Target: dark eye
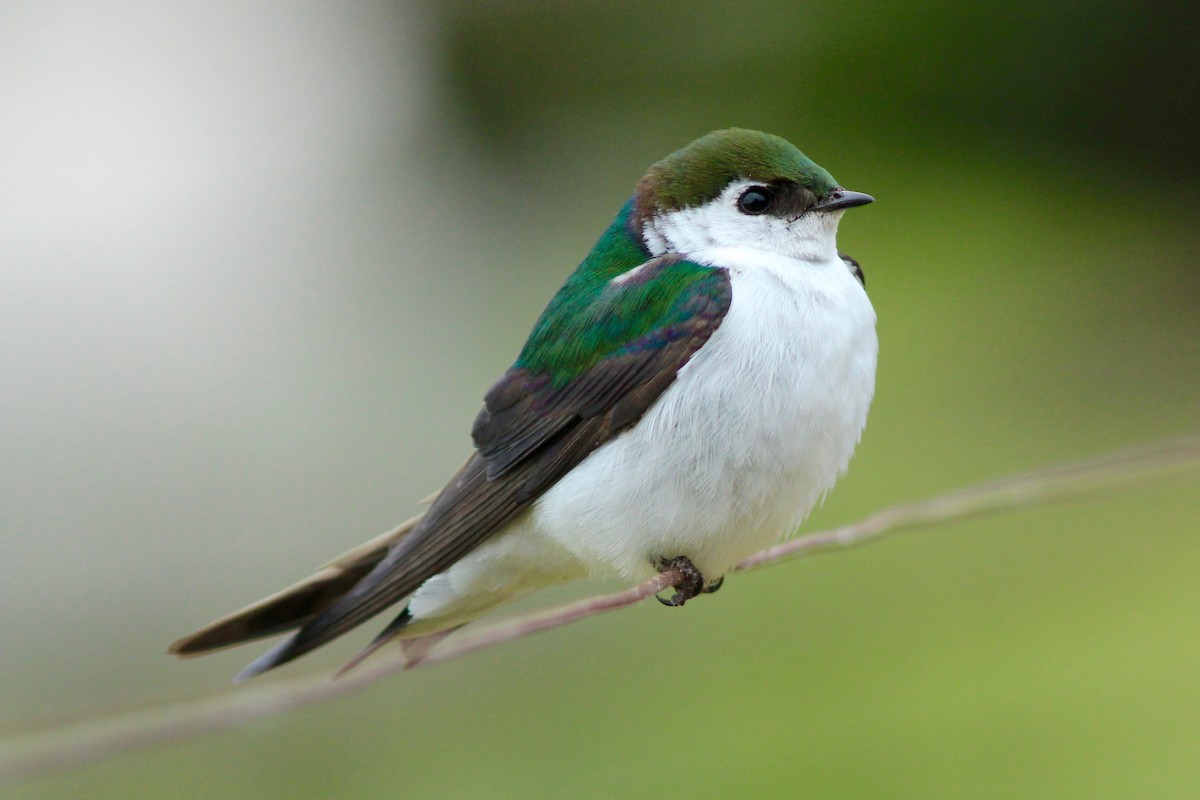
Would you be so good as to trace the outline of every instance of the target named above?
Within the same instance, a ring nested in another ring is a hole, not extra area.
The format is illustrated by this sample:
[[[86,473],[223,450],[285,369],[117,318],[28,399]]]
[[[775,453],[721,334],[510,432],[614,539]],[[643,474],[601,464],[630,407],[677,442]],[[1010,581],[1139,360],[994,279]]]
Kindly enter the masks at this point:
[[[747,214],[756,215],[764,213],[771,208],[774,200],[774,193],[769,187],[755,186],[749,188],[740,195],[737,202],[739,210]]]

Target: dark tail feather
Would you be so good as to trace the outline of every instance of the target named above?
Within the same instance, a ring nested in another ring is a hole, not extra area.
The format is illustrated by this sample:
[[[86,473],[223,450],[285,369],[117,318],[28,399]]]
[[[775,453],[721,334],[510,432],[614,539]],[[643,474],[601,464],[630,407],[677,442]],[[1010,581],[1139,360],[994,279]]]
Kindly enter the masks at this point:
[[[182,657],[194,656],[255,640],[303,626],[334,604],[383,560],[392,544],[406,536],[420,518],[417,517],[378,537],[344,554],[310,577],[273,595],[215,621],[197,631],[174,642],[168,649],[169,653]]]
[[[335,678],[340,678],[356,667],[372,654],[391,641],[409,622],[412,618],[412,614],[407,607],[363,649],[335,673]]]
[[[235,676],[234,682],[239,683],[282,665],[309,652],[324,643],[323,641],[314,642],[303,637],[306,630],[302,629],[266,652],[247,666]],[[407,606],[395,620],[391,623],[365,648],[335,674],[335,678],[340,677],[355,667],[370,655],[390,641],[412,618]]]
[[[476,452],[404,540],[390,547],[368,572],[328,606],[302,624],[294,634],[255,661],[239,674],[238,679],[244,680],[291,661],[337,638],[411,595],[424,581],[448,567],[479,544],[485,537],[510,520],[522,507],[513,500],[511,488],[507,482],[488,483],[485,461]],[[460,502],[464,495],[471,502]]]
[[[373,563],[358,568],[341,570],[323,570],[304,582],[214,622],[202,629],[173,643],[167,652],[183,657],[198,655],[263,638],[301,626],[334,602],[371,570]]]
[[[408,580],[392,581],[395,559],[405,557],[403,552],[393,551],[390,557],[378,562],[373,569],[317,615],[304,623],[294,634],[246,667],[234,680],[241,681],[282,665],[299,657],[346,633],[410,594],[425,579],[421,575],[403,575]],[[407,621],[402,614],[388,629]]]
[[[287,655],[289,650],[293,647],[296,637],[295,633],[260,656],[240,671],[233,679],[233,683],[239,683],[271,669],[295,657]]]
[[[293,635],[266,652],[236,675],[234,681],[239,683],[290,661],[306,653],[312,648],[299,641],[299,635]],[[389,642],[411,619],[411,614],[407,607],[361,651],[335,674],[335,679],[341,677],[357,666],[368,657]]]

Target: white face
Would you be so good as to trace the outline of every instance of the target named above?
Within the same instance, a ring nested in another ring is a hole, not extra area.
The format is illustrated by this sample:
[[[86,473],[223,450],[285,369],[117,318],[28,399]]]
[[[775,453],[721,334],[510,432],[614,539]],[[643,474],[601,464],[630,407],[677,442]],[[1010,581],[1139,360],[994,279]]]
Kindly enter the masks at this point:
[[[738,180],[729,184],[720,196],[704,205],[655,215],[644,225],[643,236],[649,250],[656,256],[672,252],[688,254],[717,247],[749,248],[768,251],[807,261],[837,260],[836,230],[843,211],[837,210],[826,212],[812,211],[791,217],[775,216],[769,213],[748,214],[739,209],[738,200],[746,190],[763,184],[754,181]]]

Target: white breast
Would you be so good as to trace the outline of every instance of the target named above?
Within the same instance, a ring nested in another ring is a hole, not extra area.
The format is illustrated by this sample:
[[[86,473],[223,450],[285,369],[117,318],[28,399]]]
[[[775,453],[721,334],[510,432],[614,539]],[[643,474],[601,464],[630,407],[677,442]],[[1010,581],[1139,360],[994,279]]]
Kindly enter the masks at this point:
[[[534,529],[562,545],[597,575],[613,574],[635,579],[649,575],[654,558],[687,555],[709,580],[718,577],[741,558],[791,533],[846,467],[863,428],[873,393],[877,350],[875,315],[864,291],[839,259],[813,262],[747,248],[716,248],[692,254],[694,260],[728,268],[732,285],[732,305],[720,327],[635,427],[598,449],[547,492],[530,511]]]

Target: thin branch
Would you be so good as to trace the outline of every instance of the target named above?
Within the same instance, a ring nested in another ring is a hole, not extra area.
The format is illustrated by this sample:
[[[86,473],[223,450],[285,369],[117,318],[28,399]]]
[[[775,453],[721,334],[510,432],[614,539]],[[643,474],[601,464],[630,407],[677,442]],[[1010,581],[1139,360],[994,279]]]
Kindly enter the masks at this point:
[[[961,521],[972,517],[1012,510],[1040,502],[1049,502],[1147,478],[1165,470],[1200,465],[1200,435],[1193,435],[1019,474],[941,495],[930,499],[895,506],[878,512],[858,522],[794,539],[752,555],[737,565],[736,570],[748,570],[806,555],[863,544],[885,534]]]
[[[357,692],[405,668],[433,665],[597,614],[633,605],[673,585],[683,577],[673,570],[624,591],[594,597],[469,630],[411,656],[407,662],[399,657],[363,667],[336,682],[323,674],[240,688],[201,699],[74,723],[0,741],[0,786],[60,771],[135,750],[226,730]],[[740,563],[735,569],[749,570],[816,553],[860,545],[890,533],[935,526],[1074,496],[1106,487],[1127,484],[1171,469],[1200,466],[1200,436],[1189,436],[1138,449],[1022,474],[913,503],[888,508],[856,523],[804,536],[761,552]]]

